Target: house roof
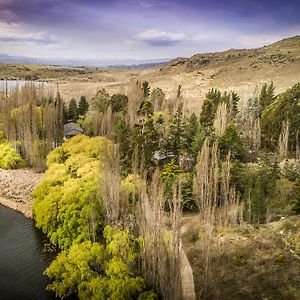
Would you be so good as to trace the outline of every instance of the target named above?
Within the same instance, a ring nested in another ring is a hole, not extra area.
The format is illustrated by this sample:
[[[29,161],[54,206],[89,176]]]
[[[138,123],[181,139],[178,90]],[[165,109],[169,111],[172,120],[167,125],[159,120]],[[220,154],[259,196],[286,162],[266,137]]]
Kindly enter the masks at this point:
[[[78,125],[75,123],[71,122],[64,125],[64,135],[67,136],[71,136],[79,134],[82,134],[83,132],[82,128]]]

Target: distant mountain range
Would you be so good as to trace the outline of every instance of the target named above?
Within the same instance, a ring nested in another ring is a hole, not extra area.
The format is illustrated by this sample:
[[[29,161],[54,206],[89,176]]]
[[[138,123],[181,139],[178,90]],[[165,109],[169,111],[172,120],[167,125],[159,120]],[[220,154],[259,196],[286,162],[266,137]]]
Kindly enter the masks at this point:
[[[22,56],[13,56],[4,54],[0,54],[0,63],[9,63],[14,64],[12,63],[18,64],[16,63],[25,64],[38,64],[51,65],[68,66],[77,67],[81,66],[90,67],[151,67],[163,63],[170,61],[170,59],[152,59],[146,60],[124,59],[107,59],[103,60],[97,59],[74,59],[52,58],[37,58]]]

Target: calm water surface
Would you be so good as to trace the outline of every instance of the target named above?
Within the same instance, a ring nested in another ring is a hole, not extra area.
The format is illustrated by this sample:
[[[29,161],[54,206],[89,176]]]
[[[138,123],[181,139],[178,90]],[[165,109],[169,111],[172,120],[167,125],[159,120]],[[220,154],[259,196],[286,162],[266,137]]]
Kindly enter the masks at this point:
[[[44,236],[35,228],[32,220],[26,218],[21,214],[5,207],[0,204],[0,300],[6,300],[49,299],[54,299],[53,295],[45,291],[46,286],[49,282],[47,278],[43,275],[44,270],[50,263],[52,259],[51,255],[43,253],[43,245],[46,241]]]
[[[27,83],[33,83],[37,85],[42,85],[46,88],[51,86],[49,83],[45,82],[34,81],[16,80],[0,80],[0,91],[5,91],[6,89],[11,90],[15,89],[17,87],[21,88]]]

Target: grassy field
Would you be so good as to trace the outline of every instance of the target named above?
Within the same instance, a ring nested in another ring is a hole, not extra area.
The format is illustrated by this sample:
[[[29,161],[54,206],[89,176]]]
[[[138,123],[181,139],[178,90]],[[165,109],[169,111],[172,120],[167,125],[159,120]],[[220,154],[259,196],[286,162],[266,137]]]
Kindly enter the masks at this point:
[[[165,65],[144,69],[98,68],[87,68],[81,67],[73,68],[54,66],[30,65],[14,65],[0,64],[0,79],[27,79],[46,80],[58,84],[60,92],[67,101],[70,97],[78,98],[83,94],[89,99],[94,96],[97,90],[104,88],[110,93],[126,92],[130,80],[137,79],[143,81],[149,81],[151,87],[161,87],[169,98],[175,95],[178,85],[182,85],[182,93],[185,99],[185,108],[190,111],[200,111],[201,102],[206,92],[212,87],[216,87],[222,90],[235,91],[239,94],[242,100],[248,99],[256,93],[263,83],[273,81],[276,88],[276,92],[280,93],[299,81],[300,75],[300,36],[292,38],[283,40],[269,46],[257,49],[230,50],[218,53],[197,54],[190,58],[176,59]]]

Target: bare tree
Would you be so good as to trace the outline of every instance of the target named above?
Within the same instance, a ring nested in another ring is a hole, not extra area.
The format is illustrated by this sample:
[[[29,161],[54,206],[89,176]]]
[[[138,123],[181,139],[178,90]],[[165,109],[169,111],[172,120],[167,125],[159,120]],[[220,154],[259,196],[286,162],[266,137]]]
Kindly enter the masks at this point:
[[[140,82],[138,81],[132,81],[128,89],[128,116],[128,123],[131,129],[134,125],[136,123],[138,118],[137,111],[142,100],[143,100],[144,96],[143,90]]]
[[[106,158],[100,160],[99,188],[99,192],[100,202],[104,216],[105,224],[112,225],[118,224],[120,215],[120,172],[119,155],[118,146],[114,144],[108,143],[104,143],[100,150],[102,156]]]
[[[142,270],[143,276],[148,284],[164,299],[181,299],[182,292],[181,289],[181,265],[180,261],[181,257],[180,252],[181,247],[180,238],[180,234],[182,207],[181,192],[180,188],[173,187],[173,198],[170,204],[171,210],[168,217],[164,211],[165,202],[164,191],[164,187],[157,170],[154,174],[151,182],[147,189],[145,183],[141,188],[141,192],[139,204],[139,211],[138,222],[140,231],[140,235],[143,241],[142,258]],[[169,227],[167,223],[169,219]]]
[[[238,124],[241,130],[240,130],[246,142],[247,149],[251,152],[257,153],[259,151],[261,144],[261,128],[260,123],[258,103],[256,98],[248,100],[247,106],[237,115]]]
[[[9,91],[4,99],[1,99],[1,106],[3,111],[4,125],[2,128],[6,137],[11,143],[15,145],[30,165],[38,170],[42,170],[45,166],[45,160],[47,153],[62,142],[63,134],[63,101],[58,93],[55,97],[51,91],[46,91],[44,87],[31,83],[27,83],[24,87]]]
[[[228,107],[226,103],[224,102],[219,104],[216,112],[214,121],[213,126],[215,129],[217,135],[221,136],[224,132],[227,124],[230,119],[230,112],[228,111]]]
[[[278,153],[280,158],[282,159],[286,159],[288,156],[288,151],[289,133],[289,120],[287,120],[282,122],[282,126],[281,131],[278,142]]]
[[[225,162],[221,163],[219,156],[218,144],[214,142],[210,143],[208,139],[206,139],[201,150],[198,155],[193,185],[193,189],[194,195],[199,212],[199,217],[201,226],[202,246],[202,252],[204,264],[204,272],[205,276],[204,289],[204,297],[206,297],[206,293],[209,287],[212,272],[210,268],[211,260],[211,248],[213,240],[213,233],[215,228],[218,229],[223,226],[235,226],[238,220],[238,216],[242,217],[242,210],[239,204],[239,197],[236,192],[235,187],[230,185],[230,153],[229,153]]]
[[[220,181],[220,201],[219,216],[220,214],[219,222],[218,226],[236,226],[239,216],[242,217],[242,214],[240,210],[239,200],[239,196],[234,186],[231,186],[230,182],[231,178],[230,169],[231,168],[230,153],[228,153],[226,161],[222,163]]]
[[[203,243],[202,247],[204,259],[205,271],[205,276],[206,280],[205,284],[207,287],[208,281],[208,275],[210,263],[210,249],[216,214],[218,190],[218,163],[219,161],[218,146],[215,142],[210,146],[208,139],[206,139],[202,148],[202,149],[197,158],[196,171],[193,184],[193,189],[196,202],[199,212],[199,216],[201,223],[203,226]]]

